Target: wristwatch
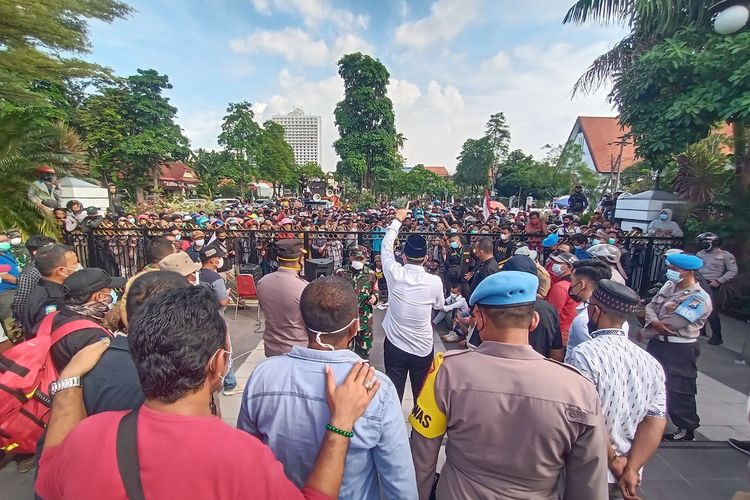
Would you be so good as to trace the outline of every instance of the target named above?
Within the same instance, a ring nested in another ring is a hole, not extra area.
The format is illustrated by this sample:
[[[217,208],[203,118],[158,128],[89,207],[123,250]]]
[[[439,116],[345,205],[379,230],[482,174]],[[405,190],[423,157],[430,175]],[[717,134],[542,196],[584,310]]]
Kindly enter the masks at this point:
[[[79,376],[72,377],[63,379],[52,382],[49,387],[49,395],[52,399],[56,393],[62,390],[71,388],[76,387],[82,387],[81,380]]]

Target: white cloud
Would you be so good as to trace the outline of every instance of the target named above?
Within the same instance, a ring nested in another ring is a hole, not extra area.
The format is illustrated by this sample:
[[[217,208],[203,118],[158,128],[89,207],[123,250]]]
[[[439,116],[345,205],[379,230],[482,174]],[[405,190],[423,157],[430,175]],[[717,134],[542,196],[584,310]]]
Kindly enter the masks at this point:
[[[369,16],[359,15],[346,10],[333,7],[329,0],[252,0],[256,11],[264,15],[271,15],[273,11],[294,12],[302,16],[306,26],[316,28],[329,21],[341,29],[349,30],[366,28],[369,23]]]
[[[507,53],[500,51],[494,56],[483,61],[480,65],[480,72],[485,73],[502,72],[507,70],[510,66],[511,58]]]
[[[343,55],[347,53],[357,52],[372,53],[374,48],[364,39],[354,34],[344,34],[338,37],[330,47],[323,39],[315,39],[305,32],[298,28],[286,28],[278,31],[266,30],[258,31],[244,38],[230,40],[229,44],[232,51],[238,54],[253,54],[258,53],[282,56],[287,61],[304,65],[317,66],[327,65],[334,63]]]
[[[417,85],[406,80],[400,80],[391,78],[387,90],[387,94],[392,101],[395,108],[406,109],[412,106],[422,95],[421,91]]]
[[[221,125],[224,113],[224,109],[196,109],[183,114],[181,111],[178,115],[177,121],[183,130],[184,135],[190,139],[191,147],[194,150],[201,148],[212,150],[218,149],[217,137],[221,130]]]
[[[427,100],[430,106],[439,111],[448,114],[460,112],[464,110],[464,101],[463,97],[458,89],[452,85],[442,86],[437,82],[433,80],[428,83]]]
[[[478,17],[480,9],[480,0],[438,0],[431,6],[429,16],[416,21],[403,23],[395,31],[395,43],[411,49],[422,49],[440,41],[450,40],[462,32],[467,25]]]

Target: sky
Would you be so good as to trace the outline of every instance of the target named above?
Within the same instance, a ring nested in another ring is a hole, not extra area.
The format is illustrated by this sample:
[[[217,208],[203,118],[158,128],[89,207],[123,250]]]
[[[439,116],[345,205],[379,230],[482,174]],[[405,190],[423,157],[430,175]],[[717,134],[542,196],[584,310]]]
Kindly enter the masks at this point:
[[[178,122],[194,148],[218,149],[216,140],[228,102],[250,101],[260,123],[274,114],[287,113],[297,107],[322,117],[324,170],[333,170],[338,160],[332,145],[338,136],[333,114],[336,103],[343,98],[343,84],[337,72],[336,61],[346,53],[360,51],[381,60],[391,74],[388,94],[394,105],[397,130],[407,138],[403,154],[408,164],[443,165],[453,173],[464,140],[481,137],[489,115],[504,111],[511,129],[511,146],[542,157],[545,145],[565,143],[578,115],[611,116],[615,114],[606,99],[607,88],[591,95],[570,97],[573,84],[595,58],[624,36],[622,27],[561,25],[561,21],[572,0],[166,0],[131,0],[136,11],[128,18],[111,24],[96,22],[91,24],[92,61],[108,66],[121,76],[133,75],[138,68],[151,68],[168,75],[173,88],[165,94],[178,109]]]

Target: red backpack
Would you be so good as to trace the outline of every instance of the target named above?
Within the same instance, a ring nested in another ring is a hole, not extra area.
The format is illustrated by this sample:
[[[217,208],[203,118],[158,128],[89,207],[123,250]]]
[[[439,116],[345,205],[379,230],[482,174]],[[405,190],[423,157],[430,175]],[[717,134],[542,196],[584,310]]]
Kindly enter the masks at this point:
[[[80,319],[69,322],[52,331],[52,324],[58,312],[47,314],[40,324],[35,338],[21,343],[0,354],[0,450],[22,453],[34,453],[48,421],[51,402],[48,392],[49,384],[57,379],[58,375],[51,358],[51,347],[68,334],[86,328],[99,328],[109,336],[113,334],[95,322],[85,319]]]

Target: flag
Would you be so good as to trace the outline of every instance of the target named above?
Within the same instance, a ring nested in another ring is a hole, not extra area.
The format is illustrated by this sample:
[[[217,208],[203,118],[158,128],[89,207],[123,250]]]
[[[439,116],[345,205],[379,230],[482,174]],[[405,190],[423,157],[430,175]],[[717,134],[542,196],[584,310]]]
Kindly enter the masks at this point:
[[[482,210],[485,221],[489,219],[490,213],[490,200],[489,191],[486,187],[485,190],[484,199],[483,201]]]

